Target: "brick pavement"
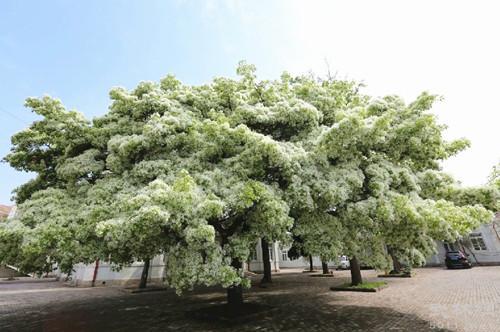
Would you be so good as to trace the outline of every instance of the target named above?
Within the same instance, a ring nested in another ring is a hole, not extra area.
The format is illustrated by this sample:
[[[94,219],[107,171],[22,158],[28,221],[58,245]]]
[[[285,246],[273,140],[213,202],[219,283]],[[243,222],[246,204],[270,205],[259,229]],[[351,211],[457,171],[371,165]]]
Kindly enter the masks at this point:
[[[477,267],[469,270],[418,269],[415,277],[410,279],[388,279],[390,286],[378,293],[350,293],[329,291],[329,286],[341,284],[347,280],[348,271],[335,272],[335,278],[313,278],[301,273],[285,273],[274,276],[273,286],[265,289],[254,287],[245,294],[247,302],[265,304],[271,309],[234,321],[201,318],[196,315],[197,310],[216,306],[225,301],[224,291],[216,289],[205,289],[190,293],[180,298],[170,291],[132,294],[114,287],[92,288],[69,288],[57,282],[33,284],[18,284],[0,283],[0,331],[196,331],[434,331],[485,332],[500,331],[500,267]],[[362,271],[365,279],[376,279],[375,271]]]

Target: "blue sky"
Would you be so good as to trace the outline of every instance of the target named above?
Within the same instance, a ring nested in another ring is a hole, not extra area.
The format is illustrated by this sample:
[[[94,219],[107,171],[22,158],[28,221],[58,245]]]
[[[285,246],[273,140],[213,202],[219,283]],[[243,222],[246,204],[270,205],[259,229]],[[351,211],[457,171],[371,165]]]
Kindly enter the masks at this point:
[[[113,86],[132,88],[141,80],[157,80],[171,72],[187,84],[198,84],[208,81],[215,76],[233,76],[237,62],[244,59],[257,65],[259,77],[277,77],[284,69],[300,74],[312,70],[321,73],[326,71],[325,60],[329,62],[331,69],[343,76],[365,81],[369,92],[378,95],[396,92],[409,100],[425,89],[445,95],[446,102],[438,108],[442,120],[450,126],[449,137],[467,136],[472,139],[473,149],[445,165],[445,169],[467,184],[483,183],[489,171],[500,155],[493,133],[499,120],[494,87],[500,73],[498,59],[500,54],[493,42],[500,27],[494,15],[494,3],[469,8],[466,3],[444,1],[437,6],[431,1],[417,1],[405,7],[394,1],[379,1],[375,7],[370,1],[337,2],[333,1],[241,1],[235,0],[177,1],[24,1],[2,0],[0,13],[0,156],[7,154],[10,147],[10,136],[28,126],[35,118],[22,104],[26,97],[48,94],[61,99],[67,107],[77,109],[89,118],[105,113],[109,104],[108,91]],[[30,178],[29,174],[18,173],[3,162],[0,166],[0,203],[8,203],[12,190]],[[454,14],[449,15],[449,5],[454,5]]]
[[[261,73],[267,71],[269,75],[278,74],[284,69],[272,67],[279,60],[272,53],[273,34],[279,35],[279,28],[269,31],[266,38],[261,38],[262,26],[251,29],[234,14],[231,6],[216,7],[209,4],[200,4],[176,1],[10,1],[3,1],[0,13],[0,112],[2,120],[0,134],[0,155],[5,156],[10,148],[10,136],[28,126],[35,118],[23,105],[25,97],[47,94],[61,99],[67,107],[77,109],[89,118],[106,112],[109,103],[108,92],[110,88],[117,85],[132,88],[141,80],[157,80],[169,73],[173,73],[184,82],[194,84],[206,82],[216,75],[233,75],[237,62],[242,59],[249,59],[262,64],[259,69]],[[0,166],[0,203],[8,203],[12,189],[30,178],[28,174],[16,172],[3,162]]]

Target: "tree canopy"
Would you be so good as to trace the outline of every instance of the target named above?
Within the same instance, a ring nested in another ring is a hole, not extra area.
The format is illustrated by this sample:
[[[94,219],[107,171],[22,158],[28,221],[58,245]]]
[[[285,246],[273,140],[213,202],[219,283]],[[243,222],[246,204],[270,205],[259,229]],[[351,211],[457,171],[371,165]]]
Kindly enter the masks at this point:
[[[279,80],[257,80],[253,66],[242,62],[237,70],[238,79],[216,78],[209,84],[198,86],[185,85],[170,75],[158,82],[142,82],[134,89],[115,88],[110,93],[112,103],[107,113],[90,121],[75,111],[65,109],[61,102],[49,97],[27,99],[26,105],[42,118],[12,137],[12,151],[5,158],[15,169],[37,173],[35,179],[16,189],[15,198],[19,206],[16,218],[0,230],[0,259],[30,271],[45,271],[55,263],[68,273],[76,262],[87,263],[99,258],[121,266],[162,253],[166,258],[167,283],[181,292],[198,284],[230,286],[248,284],[242,273],[241,262],[246,261],[259,238],[290,243],[292,231],[301,238],[306,252],[330,259],[341,253],[358,257],[380,267],[386,259],[385,246],[389,245],[415,258],[430,253],[432,240],[458,237],[492,218],[490,213],[466,194],[459,197],[450,188],[453,181],[439,173],[439,162],[467,147],[467,140],[445,141],[442,135],[443,127],[429,111],[437,97],[425,92],[409,105],[393,95],[377,100],[361,94],[357,82],[283,74]],[[491,198],[486,207],[498,206],[498,194],[487,190],[475,194]]]

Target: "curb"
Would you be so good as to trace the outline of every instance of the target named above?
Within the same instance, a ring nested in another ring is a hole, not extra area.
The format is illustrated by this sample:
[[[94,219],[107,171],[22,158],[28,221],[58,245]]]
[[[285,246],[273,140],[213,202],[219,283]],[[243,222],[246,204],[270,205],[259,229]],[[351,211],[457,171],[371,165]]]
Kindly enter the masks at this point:
[[[32,278],[26,277],[28,278],[17,278],[10,280],[5,279],[1,280],[0,279],[0,284],[11,284],[30,283],[39,283],[56,282],[60,280],[57,278],[41,278],[43,279],[36,278]]]
[[[154,288],[146,288],[142,289],[136,288],[122,288],[121,290],[127,293],[135,294],[142,293],[159,292],[163,291],[167,291],[170,289],[163,287],[158,287]]]
[[[335,276],[332,274],[313,274],[311,275],[310,276],[310,277],[325,278],[332,278]]]
[[[382,274],[377,276],[379,278],[410,278],[415,276],[411,274],[397,274],[389,275],[391,274],[386,275]]]

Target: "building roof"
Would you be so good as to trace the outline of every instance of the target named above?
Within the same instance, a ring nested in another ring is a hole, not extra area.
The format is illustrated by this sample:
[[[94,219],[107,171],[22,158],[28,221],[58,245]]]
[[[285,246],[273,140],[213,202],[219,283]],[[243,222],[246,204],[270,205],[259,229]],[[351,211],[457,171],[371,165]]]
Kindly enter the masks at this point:
[[[8,217],[10,213],[13,206],[9,206],[0,204],[0,219],[4,217]]]

